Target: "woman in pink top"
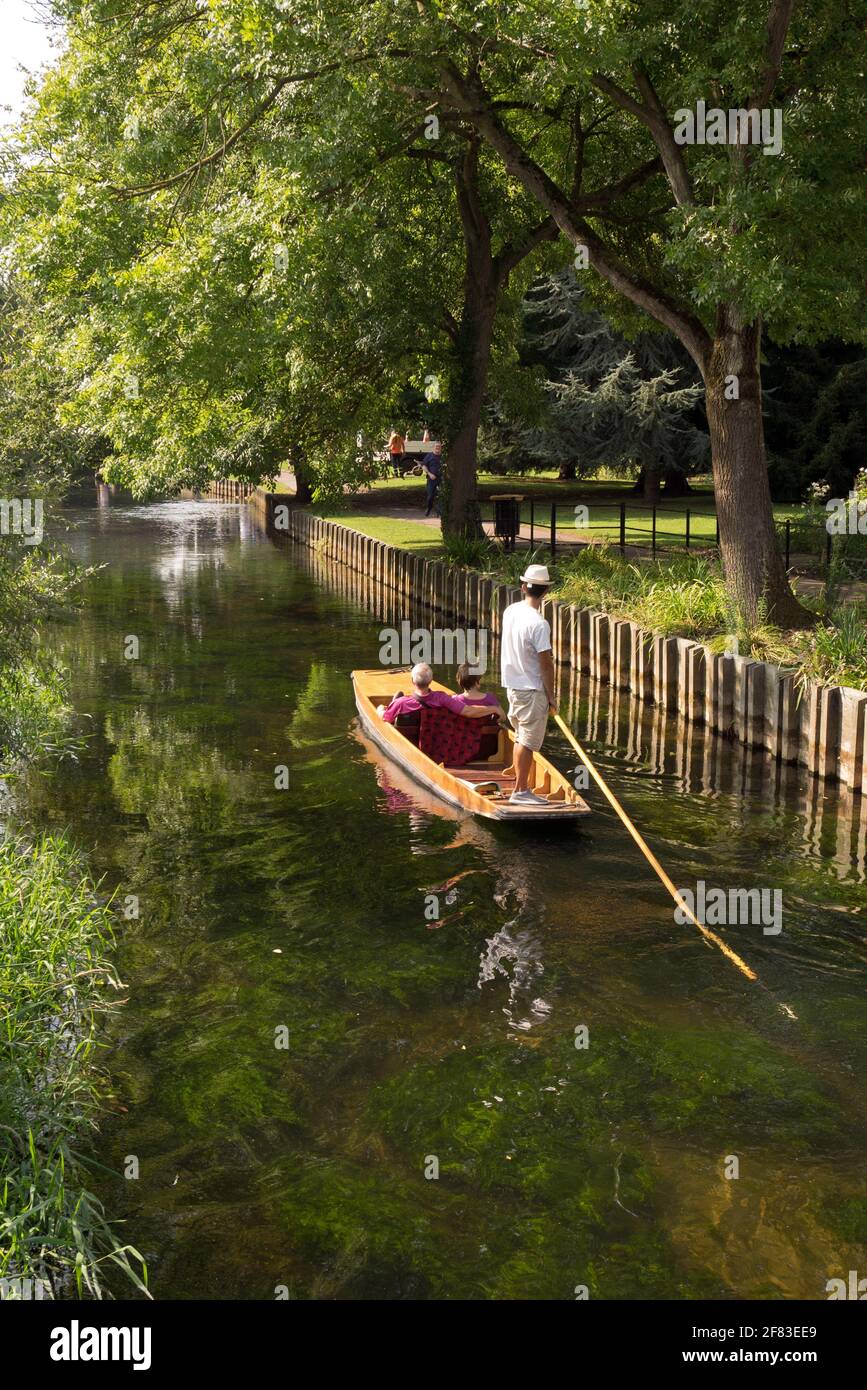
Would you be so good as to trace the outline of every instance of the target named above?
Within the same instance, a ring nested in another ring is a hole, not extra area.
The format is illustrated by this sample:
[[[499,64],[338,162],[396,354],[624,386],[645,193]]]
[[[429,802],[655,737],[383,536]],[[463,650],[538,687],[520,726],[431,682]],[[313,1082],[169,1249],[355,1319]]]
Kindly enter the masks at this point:
[[[473,706],[488,714],[496,712],[500,719],[501,725],[508,726],[506,714],[496,697],[491,692],[483,692],[481,686],[481,676],[472,671],[467,662],[460,664],[456,673],[457,682],[463,693],[455,698],[466,706]]]
[[[420,663],[412,668],[411,677],[413,685],[413,694],[395,697],[388,706],[382,710],[382,719],[392,724],[399,715],[420,711],[423,708],[445,708],[458,715],[465,717],[482,717],[491,712],[486,703],[468,703],[463,696],[450,696],[446,692],[429,690],[434,676],[431,668],[427,663]]]

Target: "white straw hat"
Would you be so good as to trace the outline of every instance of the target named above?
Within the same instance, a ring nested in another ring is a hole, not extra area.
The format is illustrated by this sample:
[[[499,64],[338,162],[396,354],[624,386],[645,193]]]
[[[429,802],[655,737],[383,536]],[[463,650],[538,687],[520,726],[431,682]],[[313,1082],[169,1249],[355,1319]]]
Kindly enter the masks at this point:
[[[548,570],[546,566],[537,564],[530,564],[524,573],[521,577],[521,582],[537,585],[549,585],[551,582]]]

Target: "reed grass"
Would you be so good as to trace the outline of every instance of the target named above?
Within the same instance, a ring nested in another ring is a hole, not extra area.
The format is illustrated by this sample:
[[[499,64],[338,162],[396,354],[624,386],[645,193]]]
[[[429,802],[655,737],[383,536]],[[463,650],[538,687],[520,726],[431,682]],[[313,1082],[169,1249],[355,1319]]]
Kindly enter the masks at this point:
[[[63,836],[44,835],[33,843],[10,838],[0,842],[0,1211],[0,1278],[47,1280],[55,1297],[110,1297],[107,1275],[116,1269],[146,1295],[147,1268],[141,1254],[130,1245],[119,1245],[98,1199],[91,1193],[87,1162],[76,1147],[96,1124],[107,1095],[107,1083],[96,1061],[98,1022],[114,1005],[120,984],[105,954],[112,940],[110,909],[97,898],[80,858]]]

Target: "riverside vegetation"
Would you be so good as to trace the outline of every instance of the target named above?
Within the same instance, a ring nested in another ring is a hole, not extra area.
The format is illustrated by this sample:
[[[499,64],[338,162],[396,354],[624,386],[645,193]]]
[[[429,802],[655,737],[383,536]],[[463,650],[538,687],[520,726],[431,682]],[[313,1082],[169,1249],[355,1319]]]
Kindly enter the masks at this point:
[[[819,620],[813,629],[792,631],[775,626],[761,611],[755,624],[746,622],[732,605],[718,560],[706,556],[688,555],[636,562],[625,559],[615,547],[591,545],[569,558],[554,557],[545,549],[507,554],[490,542],[457,541],[445,546],[452,563],[469,565],[514,584],[529,561],[546,563],[554,576],[553,598],[581,607],[594,608],[635,621],[652,630],[705,642],[723,651],[736,639],[741,653],[794,668],[802,685],[810,680],[867,690],[867,601],[839,601],[838,594],[848,552],[855,548],[852,544],[837,556],[822,600],[801,597],[817,613]]]
[[[57,556],[25,554],[10,545],[0,559],[0,772],[6,824],[0,846],[0,1274],[4,1297],[29,1296],[50,1286],[53,1295],[104,1297],[106,1268],[119,1267],[144,1293],[146,1277],[144,1262],[132,1247],[119,1245],[99,1202],[90,1191],[89,1161],[82,1151],[109,1094],[96,1060],[100,1020],[113,1004],[120,983],[107,958],[112,936],[110,906],[101,900],[75,847],[61,834],[34,834],[22,823],[14,834],[8,823],[20,814],[12,788],[27,764],[74,756],[62,669],[39,650],[35,635],[38,620],[60,610],[61,597],[80,579]]]

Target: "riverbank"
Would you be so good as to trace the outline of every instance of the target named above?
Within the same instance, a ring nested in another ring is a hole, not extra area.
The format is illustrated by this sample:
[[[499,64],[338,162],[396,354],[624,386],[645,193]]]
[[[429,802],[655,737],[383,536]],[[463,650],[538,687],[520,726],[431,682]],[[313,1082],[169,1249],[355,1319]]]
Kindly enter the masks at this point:
[[[775,504],[774,511],[782,547],[801,601],[818,616],[813,632],[783,630],[763,620],[749,628],[733,612],[725,590],[718,553],[714,496],[708,479],[696,480],[694,490],[685,498],[662,498],[651,508],[625,484],[605,479],[565,480],[546,475],[482,476],[478,483],[485,540],[450,543],[443,538],[438,517],[425,518],[417,502],[423,486],[415,477],[381,479],[346,499],[346,507],[310,506],[309,514],[428,559],[470,567],[495,582],[514,584],[528,561],[547,563],[555,579],[552,598],[636,621],[668,637],[688,638],[793,670],[802,681],[867,690],[867,541],[861,536],[840,536],[829,549],[825,510],[819,505]],[[493,540],[493,498],[499,492],[519,496],[519,549],[511,555]],[[290,487],[284,480],[277,490],[285,494]]]
[[[831,669],[846,679],[858,678],[863,660],[862,616],[852,604],[838,627],[820,626],[811,634],[780,634],[768,626],[747,633],[731,618],[720,574],[705,557],[684,557],[655,570],[628,562],[608,549],[586,547],[573,561],[556,561],[554,596],[546,601],[555,659],[635,694],[750,747],[765,748],[781,761],[803,763],[814,776],[839,780],[859,792],[867,789],[867,690],[826,681]],[[503,609],[521,595],[517,581],[528,552],[507,554],[480,541],[456,549],[448,561],[434,561],[291,505],[284,496],[257,491],[250,500],[252,513],[266,533],[308,544],[409,599],[426,603],[446,616],[497,630]],[[671,620],[675,600],[682,631],[688,614],[693,635],[677,635],[661,625]],[[628,615],[631,610],[658,621],[651,627]],[[797,642],[804,643],[801,667],[792,660]],[[745,654],[762,642],[767,660]],[[719,629],[704,643],[696,637],[718,624]],[[467,561],[491,565],[491,557],[498,568],[474,569]]]
[[[134,1248],[120,1245],[93,1190],[93,1175],[84,1152],[110,1098],[109,1085],[97,1062],[97,1036],[105,1016],[117,1005],[120,983],[108,958],[112,943],[111,910],[99,897],[83,860],[62,831],[51,834],[31,832],[21,790],[38,763],[41,773],[77,754],[78,744],[70,736],[70,715],[62,667],[43,653],[39,659],[22,657],[0,669],[0,774],[5,824],[0,846],[0,1291],[0,1300],[106,1295],[110,1269],[144,1292],[143,1263]]]
[[[121,985],[107,957],[112,941],[110,909],[99,902],[82,860],[63,836],[43,835],[33,842],[9,839],[0,842],[0,1125],[5,1137],[0,1156],[0,1297],[104,1297],[108,1267],[118,1268],[144,1293],[141,1256],[130,1246],[118,1246],[99,1200],[93,1195],[88,1167],[78,1148],[96,1125],[110,1091],[97,1062],[97,1033],[101,1020],[115,1005]]]

